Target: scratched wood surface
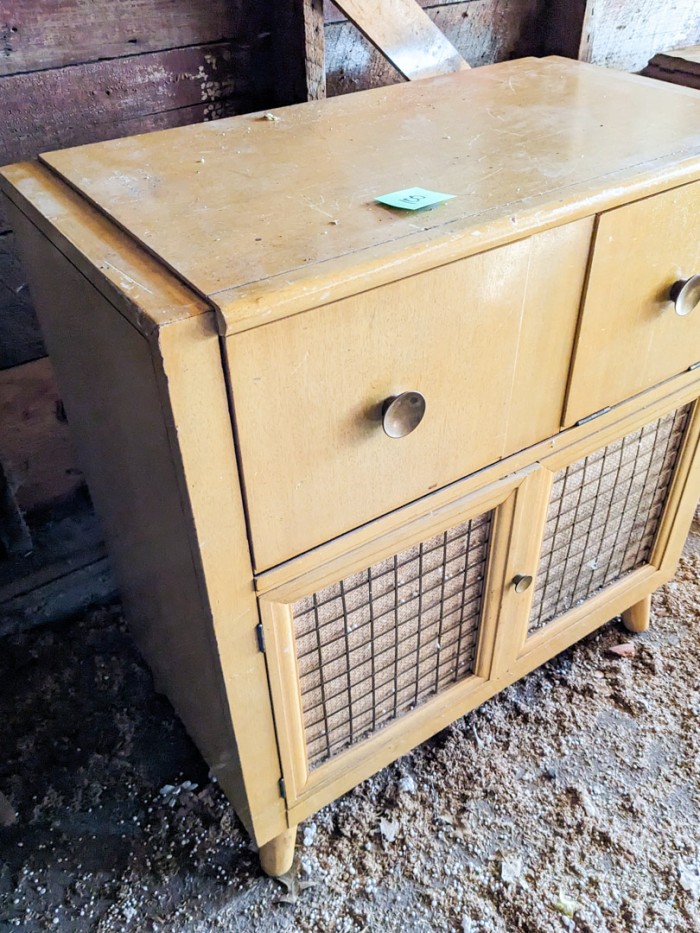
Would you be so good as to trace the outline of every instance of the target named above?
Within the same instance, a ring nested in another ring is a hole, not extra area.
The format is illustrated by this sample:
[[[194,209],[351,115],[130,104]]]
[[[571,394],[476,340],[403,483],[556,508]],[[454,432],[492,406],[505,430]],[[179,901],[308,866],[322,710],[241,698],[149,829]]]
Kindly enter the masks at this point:
[[[540,50],[540,37],[544,7],[543,0],[469,0],[436,5],[422,4],[435,24],[470,65],[478,66],[530,54]],[[327,9],[327,23],[325,29],[327,95],[331,96],[399,82],[403,79],[397,70],[361,34],[357,29],[334,9]]]
[[[700,42],[700,3],[696,0],[675,0],[671,2],[661,3],[656,0],[588,0],[580,53],[580,57],[584,60],[623,70],[636,71],[643,69],[654,54]]]
[[[42,151],[207,120],[255,108],[268,94],[269,24],[270,12],[267,6],[238,0],[94,0],[87,6],[83,0],[14,0],[0,18],[0,165],[37,156]],[[0,204],[0,370],[33,359],[43,352],[42,340],[27,291],[17,291],[23,284],[7,222]]]
[[[0,78],[0,164],[32,158],[43,151],[208,120],[237,113],[254,107],[249,78],[251,49],[234,42],[223,42],[20,74]],[[0,206],[0,348],[0,368],[35,357],[42,341],[25,293],[16,295],[14,281],[19,273],[11,239],[1,235],[9,229]]]
[[[243,4],[222,0],[118,0],[92,0],[87,11],[84,0],[13,0],[3,15],[0,25],[0,76],[10,74],[133,55],[147,52],[213,42],[238,35],[245,26]]]
[[[692,91],[560,58],[521,60],[279,110],[272,121],[253,115],[48,154],[41,158],[201,293],[218,304],[229,329],[249,315],[248,326],[284,313],[327,302],[424,269],[532,233],[555,208],[559,223],[611,207],[635,191],[638,197],[698,175],[700,100]],[[374,202],[377,195],[415,185],[456,195],[438,208],[419,214],[393,211]]]

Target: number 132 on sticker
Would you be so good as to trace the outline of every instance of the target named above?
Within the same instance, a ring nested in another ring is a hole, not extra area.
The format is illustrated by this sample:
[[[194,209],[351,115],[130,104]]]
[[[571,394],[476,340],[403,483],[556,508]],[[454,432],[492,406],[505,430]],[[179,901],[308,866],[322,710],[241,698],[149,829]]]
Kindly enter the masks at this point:
[[[454,198],[454,195],[432,191],[419,187],[411,187],[376,197],[375,201],[387,206],[407,210],[415,210],[429,207]]]

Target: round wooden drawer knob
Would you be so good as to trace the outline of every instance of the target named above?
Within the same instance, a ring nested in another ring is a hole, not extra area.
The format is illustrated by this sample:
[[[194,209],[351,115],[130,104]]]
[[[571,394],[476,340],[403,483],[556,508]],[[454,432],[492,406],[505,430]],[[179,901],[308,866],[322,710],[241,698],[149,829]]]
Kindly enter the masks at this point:
[[[680,316],[685,316],[689,314],[700,305],[700,274],[696,274],[686,280],[680,280],[673,285],[670,290],[670,298],[674,303],[676,313]]]
[[[522,593],[528,590],[533,581],[533,577],[531,575],[519,574],[513,578],[513,585],[516,593]]]
[[[426,408],[426,400],[420,392],[414,391],[407,391],[386,400],[383,405],[382,412],[382,424],[384,431],[389,437],[396,438],[404,437],[416,429],[424,417]]]

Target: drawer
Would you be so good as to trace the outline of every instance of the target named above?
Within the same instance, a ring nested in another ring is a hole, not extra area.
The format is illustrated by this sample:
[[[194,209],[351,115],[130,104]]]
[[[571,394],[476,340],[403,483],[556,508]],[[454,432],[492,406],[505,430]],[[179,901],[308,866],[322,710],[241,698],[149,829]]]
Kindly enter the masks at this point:
[[[691,366],[700,360],[700,306],[682,317],[669,297],[674,284],[700,273],[700,183],[693,183],[603,214],[599,218],[564,422],[567,426],[592,413],[630,397]],[[700,288],[695,292],[700,302]]]
[[[558,431],[591,233],[591,221],[584,220],[228,338],[226,346],[252,546],[257,570],[270,567]],[[426,400],[425,417],[413,432],[401,438],[388,437],[382,426],[383,402],[406,391],[420,392]]]

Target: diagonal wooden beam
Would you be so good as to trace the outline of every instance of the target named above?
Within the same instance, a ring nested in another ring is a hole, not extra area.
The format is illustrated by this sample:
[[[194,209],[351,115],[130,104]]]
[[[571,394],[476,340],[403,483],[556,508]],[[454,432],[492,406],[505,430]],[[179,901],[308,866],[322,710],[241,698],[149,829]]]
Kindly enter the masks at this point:
[[[373,45],[384,55],[405,78],[412,80],[463,70],[469,67],[460,54],[415,0],[384,0],[380,3],[375,0],[333,0],[335,4]]]

